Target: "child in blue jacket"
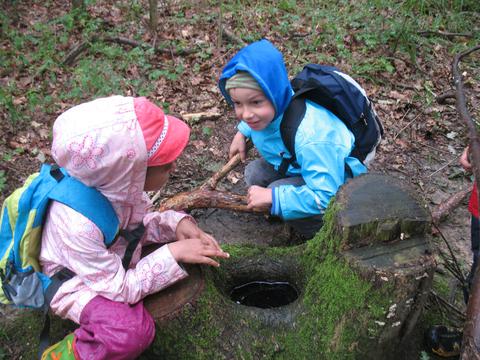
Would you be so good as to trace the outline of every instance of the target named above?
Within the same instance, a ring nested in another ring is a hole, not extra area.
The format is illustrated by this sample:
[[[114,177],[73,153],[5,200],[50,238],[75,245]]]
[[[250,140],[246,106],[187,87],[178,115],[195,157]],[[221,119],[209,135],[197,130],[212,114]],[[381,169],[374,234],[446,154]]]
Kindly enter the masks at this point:
[[[326,108],[307,100],[305,115],[298,128],[295,139],[295,151],[299,168],[289,166],[285,177],[278,172],[283,157],[290,158],[290,154],[283,143],[280,132],[280,125],[283,115],[289,104],[293,94],[282,54],[266,39],[253,43],[240,50],[227,64],[223,70],[219,82],[220,89],[229,104],[233,105],[236,116],[240,121],[237,132],[230,146],[229,157],[239,153],[243,161],[246,156],[246,139],[250,138],[262,157],[249,163],[245,170],[245,181],[249,187],[247,200],[250,208],[270,207],[271,214],[282,218],[290,224],[296,232],[307,239],[313,237],[321,227],[323,214],[331,198],[348,178],[345,168],[350,168],[352,177],[368,171],[366,167],[357,159],[350,156],[355,140],[354,136],[341,120]]]

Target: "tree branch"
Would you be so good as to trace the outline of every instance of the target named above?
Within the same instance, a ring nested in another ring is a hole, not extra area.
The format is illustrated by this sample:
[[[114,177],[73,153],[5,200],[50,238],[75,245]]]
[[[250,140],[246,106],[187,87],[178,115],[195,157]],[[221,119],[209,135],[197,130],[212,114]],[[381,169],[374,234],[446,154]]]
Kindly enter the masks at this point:
[[[140,42],[123,37],[114,37],[106,36],[102,37],[98,36],[93,36],[92,38],[77,45],[67,54],[62,62],[63,64],[68,66],[73,65],[80,54],[89,48],[90,44],[99,41],[107,42],[112,43],[116,43],[121,45],[125,45],[133,47],[140,47],[146,49],[151,49],[153,48],[156,53],[170,54],[176,56],[180,56],[187,55],[197,52],[193,49],[186,49],[178,50],[170,48],[161,48],[157,46],[153,47],[146,43]]]
[[[470,192],[471,188],[470,187],[462,190],[452,195],[447,199],[436,207],[436,208],[432,210],[431,215],[432,213],[432,222],[437,225],[454,209],[463,201]]]
[[[472,33],[453,33],[442,31],[432,31],[427,30],[423,31],[419,31],[418,34],[423,36],[434,35],[442,36],[447,38],[460,37],[465,37],[470,38],[474,36],[474,34]]]
[[[194,190],[177,194],[170,198],[163,200],[158,207],[157,211],[174,210],[189,210],[197,208],[216,208],[229,209],[235,211],[246,212],[267,213],[271,212],[269,208],[255,209],[248,209],[246,196],[234,194],[227,192],[215,190],[218,183],[223,178],[236,166],[240,163],[241,159],[239,154],[235,154],[223,167],[200,186]],[[253,146],[250,141],[247,144],[247,153]],[[158,198],[159,192],[151,199],[154,201]]]
[[[473,171],[477,188],[479,188],[480,178],[480,141],[475,124],[468,110],[463,85],[462,77],[459,68],[459,63],[461,59],[475,51],[480,50],[480,45],[456,55],[452,64],[452,71],[455,89],[456,89],[456,107],[462,120],[465,124],[469,133]],[[469,300],[467,307],[467,318],[464,327],[461,356],[462,360],[480,359],[480,284],[478,281],[480,274],[479,267],[477,267],[474,277],[473,285]]]

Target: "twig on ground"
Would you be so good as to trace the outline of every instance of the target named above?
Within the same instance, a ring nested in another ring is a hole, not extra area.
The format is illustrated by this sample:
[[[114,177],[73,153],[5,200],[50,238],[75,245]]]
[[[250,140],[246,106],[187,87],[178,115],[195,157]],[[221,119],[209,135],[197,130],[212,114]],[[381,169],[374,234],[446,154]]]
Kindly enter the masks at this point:
[[[441,296],[434,291],[430,289],[430,294],[434,297],[438,304],[444,307],[445,307],[459,317],[459,320],[465,320],[465,313],[463,312],[455,306],[446,300]]]
[[[222,116],[220,115],[222,114],[215,112],[216,113],[208,112],[201,112],[197,113],[187,113],[181,114],[182,119],[188,123],[191,124],[195,124],[199,122],[204,120],[217,119]]]
[[[447,104],[447,99],[453,99],[454,102],[456,94],[454,90],[450,90],[441,94],[436,97],[436,100],[438,104]]]
[[[423,36],[434,35],[442,36],[447,38],[460,37],[465,37],[470,38],[474,36],[474,34],[472,33],[454,33],[442,31],[435,31],[425,30],[423,31],[419,31],[418,34]]]
[[[452,265],[448,264],[448,266],[450,266],[452,274],[464,285],[466,281],[462,271],[455,256],[451,247],[449,243],[439,228],[434,222],[433,226],[439,234],[446,245],[450,255],[451,261],[452,259]]]
[[[239,37],[232,32],[227,29],[228,28],[222,27],[222,32],[225,36],[226,38],[239,44],[240,45],[245,46],[248,44],[245,42]]]
[[[438,224],[451,212],[462,202],[471,191],[470,186],[469,188],[461,190],[457,192],[452,195],[447,199],[436,207],[432,212],[432,221],[436,224]]]
[[[397,132],[397,134],[393,137],[393,141],[395,141],[400,134],[407,128],[415,122],[421,114],[418,114],[418,115],[413,118],[415,119],[413,119],[401,129]],[[404,118],[405,118],[409,111],[407,111],[407,112],[403,117],[401,121],[402,123]]]
[[[438,169],[432,173],[428,175],[429,178],[441,171],[452,164],[453,162],[458,161],[459,157],[457,156],[449,161],[449,162],[442,166]]]
[[[177,56],[188,55],[196,52],[196,49],[187,49],[177,50],[170,48],[161,48],[157,46],[153,47],[146,43],[140,42],[123,37],[113,37],[107,36],[103,37],[99,36],[94,36],[88,40],[81,43],[74,47],[65,57],[62,63],[68,66],[73,65],[80,54],[87,49],[88,49],[91,43],[99,41],[108,42],[135,47],[140,47],[146,49],[153,48],[155,52],[169,54]]]

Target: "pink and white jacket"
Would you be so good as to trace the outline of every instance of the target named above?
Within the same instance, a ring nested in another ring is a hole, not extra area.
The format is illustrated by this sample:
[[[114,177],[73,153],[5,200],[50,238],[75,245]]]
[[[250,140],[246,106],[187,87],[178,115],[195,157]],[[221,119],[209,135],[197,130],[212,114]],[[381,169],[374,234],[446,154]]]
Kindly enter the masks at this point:
[[[52,202],[44,227],[40,259],[44,272],[49,276],[66,267],[77,275],[62,284],[51,303],[52,310],[58,315],[79,323],[81,313],[86,304],[97,295],[115,301],[133,304],[187,276],[185,272],[174,259],[166,244],[140,260],[142,246],[151,243],[164,244],[175,240],[175,232],[178,222],[188,215],[174,211],[158,212],[147,212],[152,205],[143,190],[147,167],[147,149],[135,111],[132,97],[111,96],[79,105],[63,113],[56,121],[53,128],[52,155],[57,163],[86,185],[95,187],[109,199],[119,219],[121,229],[133,230],[143,221],[146,231],[133,255],[129,269],[125,270],[122,265],[122,259],[128,244],[121,236],[109,250],[105,247],[102,234],[95,224],[79,213],[60,203]]]

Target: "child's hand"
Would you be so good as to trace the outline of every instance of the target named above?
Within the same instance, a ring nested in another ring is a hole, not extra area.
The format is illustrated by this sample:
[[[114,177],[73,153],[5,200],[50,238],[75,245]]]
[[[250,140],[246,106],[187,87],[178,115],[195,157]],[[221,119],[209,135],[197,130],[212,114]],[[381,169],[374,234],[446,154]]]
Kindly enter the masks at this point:
[[[218,250],[221,250],[220,246],[219,246],[217,241],[210,235],[206,233],[195,224],[188,218],[184,218],[177,224],[176,233],[177,240],[183,240],[196,238],[212,242]]]
[[[230,255],[219,248],[217,244],[207,239],[192,238],[167,244],[172,255],[177,262],[200,264],[204,264],[219,267],[219,263],[213,259],[214,257],[225,258],[229,258]]]
[[[246,141],[245,137],[241,132],[237,132],[232,141],[229,151],[229,157],[230,159],[238,153],[240,154],[241,161],[245,163],[246,157]]]
[[[464,150],[460,158],[460,163],[462,166],[466,171],[470,171],[472,168],[472,166],[469,159],[469,146],[467,146]]]
[[[247,202],[249,210],[254,208],[258,209],[265,208],[269,209],[272,204],[272,189],[262,187],[254,185],[248,189]]]

